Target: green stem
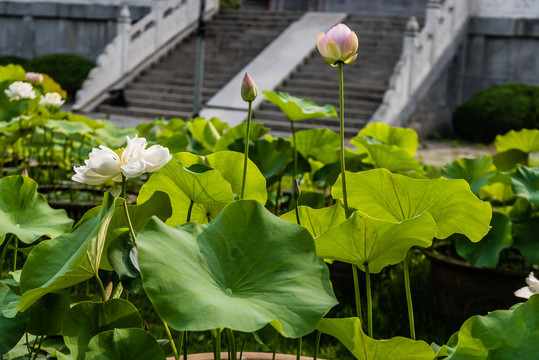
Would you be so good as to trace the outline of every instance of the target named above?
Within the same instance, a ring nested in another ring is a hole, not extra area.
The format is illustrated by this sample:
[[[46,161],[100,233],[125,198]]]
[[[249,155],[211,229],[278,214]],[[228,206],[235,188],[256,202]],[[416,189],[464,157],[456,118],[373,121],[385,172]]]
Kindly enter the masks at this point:
[[[299,196],[297,200],[296,198],[295,211],[297,223],[298,225],[302,225],[301,224],[299,213]]]
[[[358,270],[357,266],[352,264],[352,268],[354,285],[355,295],[356,311],[356,315],[361,321],[362,319],[361,304],[359,283]]]
[[[174,356],[175,360],[179,360],[179,355],[176,346],[169,328],[167,323],[163,320],[161,319],[165,329],[165,331],[169,340]]]
[[[194,203],[193,199],[192,201],[191,199],[190,204],[188,210],[186,221],[187,223],[191,221],[191,216],[192,210]]]
[[[9,242],[14,235],[10,233],[9,238],[7,235],[4,239],[4,247],[0,256],[0,280],[4,279],[3,278],[3,266],[8,247]]]
[[[244,197],[244,193],[246,181],[247,165],[248,155],[249,151],[250,131],[251,122],[252,110],[252,101],[248,101],[248,110],[247,127],[245,139],[244,163],[243,166],[243,176],[242,181],[241,194],[240,198],[243,199]]]
[[[372,313],[372,297],[371,290],[370,275],[369,268],[368,264],[365,264],[366,286],[367,300],[367,304],[368,326],[368,333],[369,337],[373,338],[373,334]]]
[[[218,328],[214,331],[216,331],[216,335],[214,341],[214,360],[220,360],[221,358],[221,333],[219,328]]]
[[[184,339],[185,331],[180,331],[179,333],[178,344],[179,342],[178,354],[181,354],[183,350]]]
[[[297,175],[298,159],[298,154],[296,144],[296,138],[294,126],[294,122],[292,121],[290,121],[291,130],[292,134],[293,145],[294,151],[294,159],[293,174],[293,178],[292,180],[296,179]]]
[[[313,360],[317,360],[319,352],[321,336],[321,332],[318,330],[317,329],[315,345],[315,350]]]
[[[416,338],[414,322],[413,307],[411,295],[409,265],[408,255],[403,262],[404,276],[406,296],[407,302],[408,314],[410,330],[411,339],[415,340]]]
[[[31,352],[32,352],[30,347],[28,335],[28,332],[25,332],[26,343],[28,354],[29,359],[31,356]]]
[[[127,205],[127,200],[126,200],[123,207],[124,209],[124,210],[128,224],[129,230],[134,242],[135,242],[136,245],[136,237],[132,223],[130,217]]]
[[[246,342],[247,336],[247,334],[245,334],[243,339],[242,346],[241,346],[239,359],[242,360],[243,356],[243,353]]]
[[[13,271],[15,272],[17,269],[17,261],[18,243],[18,237],[15,237],[14,244],[13,262]]]
[[[96,278],[99,285],[101,291],[102,299],[103,302],[106,301],[106,297],[107,298],[105,289],[101,280],[99,277],[98,273],[96,271],[95,278]]]
[[[34,351],[36,347],[37,341],[39,337],[40,336],[36,336],[35,338],[28,358],[30,359],[32,358],[32,354]]]
[[[126,198],[126,205],[127,203],[127,195],[126,191],[127,187],[127,179],[123,173],[122,174],[122,187],[121,198],[122,196],[125,200]]]
[[[343,63],[339,62],[338,66],[339,70],[339,103],[340,111],[339,109],[340,121],[340,156],[341,170],[341,174],[343,193],[343,203],[345,211],[346,217],[350,216],[349,211],[348,204],[346,183],[345,172],[345,166],[344,143],[344,97],[343,74]]]
[[[40,339],[38,347],[35,352],[33,359],[34,360],[36,360],[38,355],[39,350],[41,347],[43,342],[44,336],[43,334]]]
[[[277,347],[278,339],[278,335],[276,335],[275,338],[273,346],[272,360],[275,360],[276,356]]]
[[[299,337],[297,343],[297,349],[296,360],[300,360],[301,359],[302,343],[302,337]]]
[[[188,354],[188,348],[187,344],[188,340],[188,332],[186,331],[184,331],[183,342],[183,354],[184,352],[183,360],[187,360]]]
[[[234,333],[232,329],[227,328],[227,332],[229,344],[229,348],[231,356],[231,360],[237,360],[236,344],[235,343]]]
[[[282,176],[280,176],[277,185],[276,195],[275,214],[277,216],[279,216],[280,200],[281,192]]]

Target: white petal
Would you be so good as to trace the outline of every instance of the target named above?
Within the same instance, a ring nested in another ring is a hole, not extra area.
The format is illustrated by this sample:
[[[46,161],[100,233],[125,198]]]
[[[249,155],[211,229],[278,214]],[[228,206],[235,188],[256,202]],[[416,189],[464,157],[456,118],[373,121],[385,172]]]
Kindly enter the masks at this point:
[[[529,299],[534,294],[530,289],[529,287],[524,287],[514,292],[514,295],[521,298]]]
[[[533,272],[530,272],[530,273],[526,279],[526,283],[528,284],[530,291],[532,291],[534,293],[539,293],[539,280],[534,276]]]
[[[89,155],[89,158],[86,162],[87,166],[91,169],[96,173],[111,178],[115,176],[120,173],[120,160],[118,155],[113,151],[107,147],[101,145],[99,149],[95,148],[92,151]]]
[[[141,174],[145,172],[146,167],[146,163],[144,160],[140,160],[132,158],[127,164],[121,166],[121,170],[123,174],[126,178],[132,178],[140,176]]]
[[[122,154],[121,159],[122,165],[127,164],[133,158],[137,159],[141,159],[147,145],[147,142],[145,138],[140,138],[136,136],[132,139],[127,137],[127,145]]]
[[[137,249],[134,245],[130,251],[129,256],[129,257],[134,267],[139,271],[140,271],[140,268],[138,263],[137,254]]]
[[[154,172],[163,166],[167,164],[172,157],[168,149],[159,145],[154,145],[144,151],[143,157],[147,164],[146,169],[147,172]]]
[[[86,166],[81,166],[79,167],[74,167],[75,175],[71,176],[73,181],[90,185],[99,185],[104,183],[111,179],[111,177],[103,176],[94,172]]]

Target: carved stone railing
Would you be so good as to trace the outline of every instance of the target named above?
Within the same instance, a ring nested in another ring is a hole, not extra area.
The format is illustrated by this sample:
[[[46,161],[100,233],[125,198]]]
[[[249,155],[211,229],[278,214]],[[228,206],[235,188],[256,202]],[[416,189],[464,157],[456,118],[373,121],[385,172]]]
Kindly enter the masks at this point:
[[[157,56],[173,46],[195,28],[198,21],[200,8],[200,0],[152,0],[152,11],[132,26],[128,7],[124,5],[118,20],[116,37],[106,47],[104,51],[97,59],[97,66],[90,71],[88,78],[76,95],[76,102],[72,109],[79,111],[89,111],[106,99],[109,90],[113,87],[122,86],[135,71],[151,61]],[[208,18],[219,10],[219,0],[205,0],[205,13]]]

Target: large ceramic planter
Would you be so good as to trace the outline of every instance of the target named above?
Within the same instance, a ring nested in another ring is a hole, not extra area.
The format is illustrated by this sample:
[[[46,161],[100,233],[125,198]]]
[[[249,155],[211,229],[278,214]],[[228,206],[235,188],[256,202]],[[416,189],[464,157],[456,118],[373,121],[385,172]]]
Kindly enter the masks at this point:
[[[435,250],[429,249],[424,251],[431,262],[430,271],[430,278],[434,294],[440,313],[445,316],[448,322],[459,325],[473,315],[485,315],[489,312],[500,309],[509,309],[512,305],[525,300],[515,297],[514,291],[526,285],[525,280],[528,273],[519,271],[474,266],[464,261],[447,256]]]
[[[273,353],[245,352],[240,360],[269,360],[273,359]],[[203,353],[199,354],[188,355],[187,358],[189,360],[213,360],[214,358],[213,353]],[[297,359],[296,355],[282,354],[276,354],[275,359],[278,360],[295,360]],[[225,352],[221,352],[221,359],[223,360],[228,359],[228,354]],[[301,360],[311,360],[314,358],[310,357],[301,356]],[[171,357],[166,360],[175,360]],[[180,356],[180,359],[183,359],[183,356]],[[323,358],[318,360],[324,360]]]

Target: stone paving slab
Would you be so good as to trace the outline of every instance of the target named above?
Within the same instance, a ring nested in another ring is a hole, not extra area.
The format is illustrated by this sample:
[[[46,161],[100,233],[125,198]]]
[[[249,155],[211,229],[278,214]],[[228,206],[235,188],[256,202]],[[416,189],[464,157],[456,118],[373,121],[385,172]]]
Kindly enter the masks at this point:
[[[257,108],[263,100],[264,96],[260,93],[264,89],[273,90],[296,69],[306,57],[310,55],[316,48],[317,37],[319,32],[325,32],[346,18],[347,13],[331,13],[309,12],[293,23],[253,60],[232,78],[220,91],[209,100],[206,106],[201,112],[201,116],[208,118],[217,117],[233,126],[237,125],[246,120],[248,104],[242,100],[240,94],[241,84],[246,71],[253,78],[259,90],[259,95],[253,103],[253,109]]]

